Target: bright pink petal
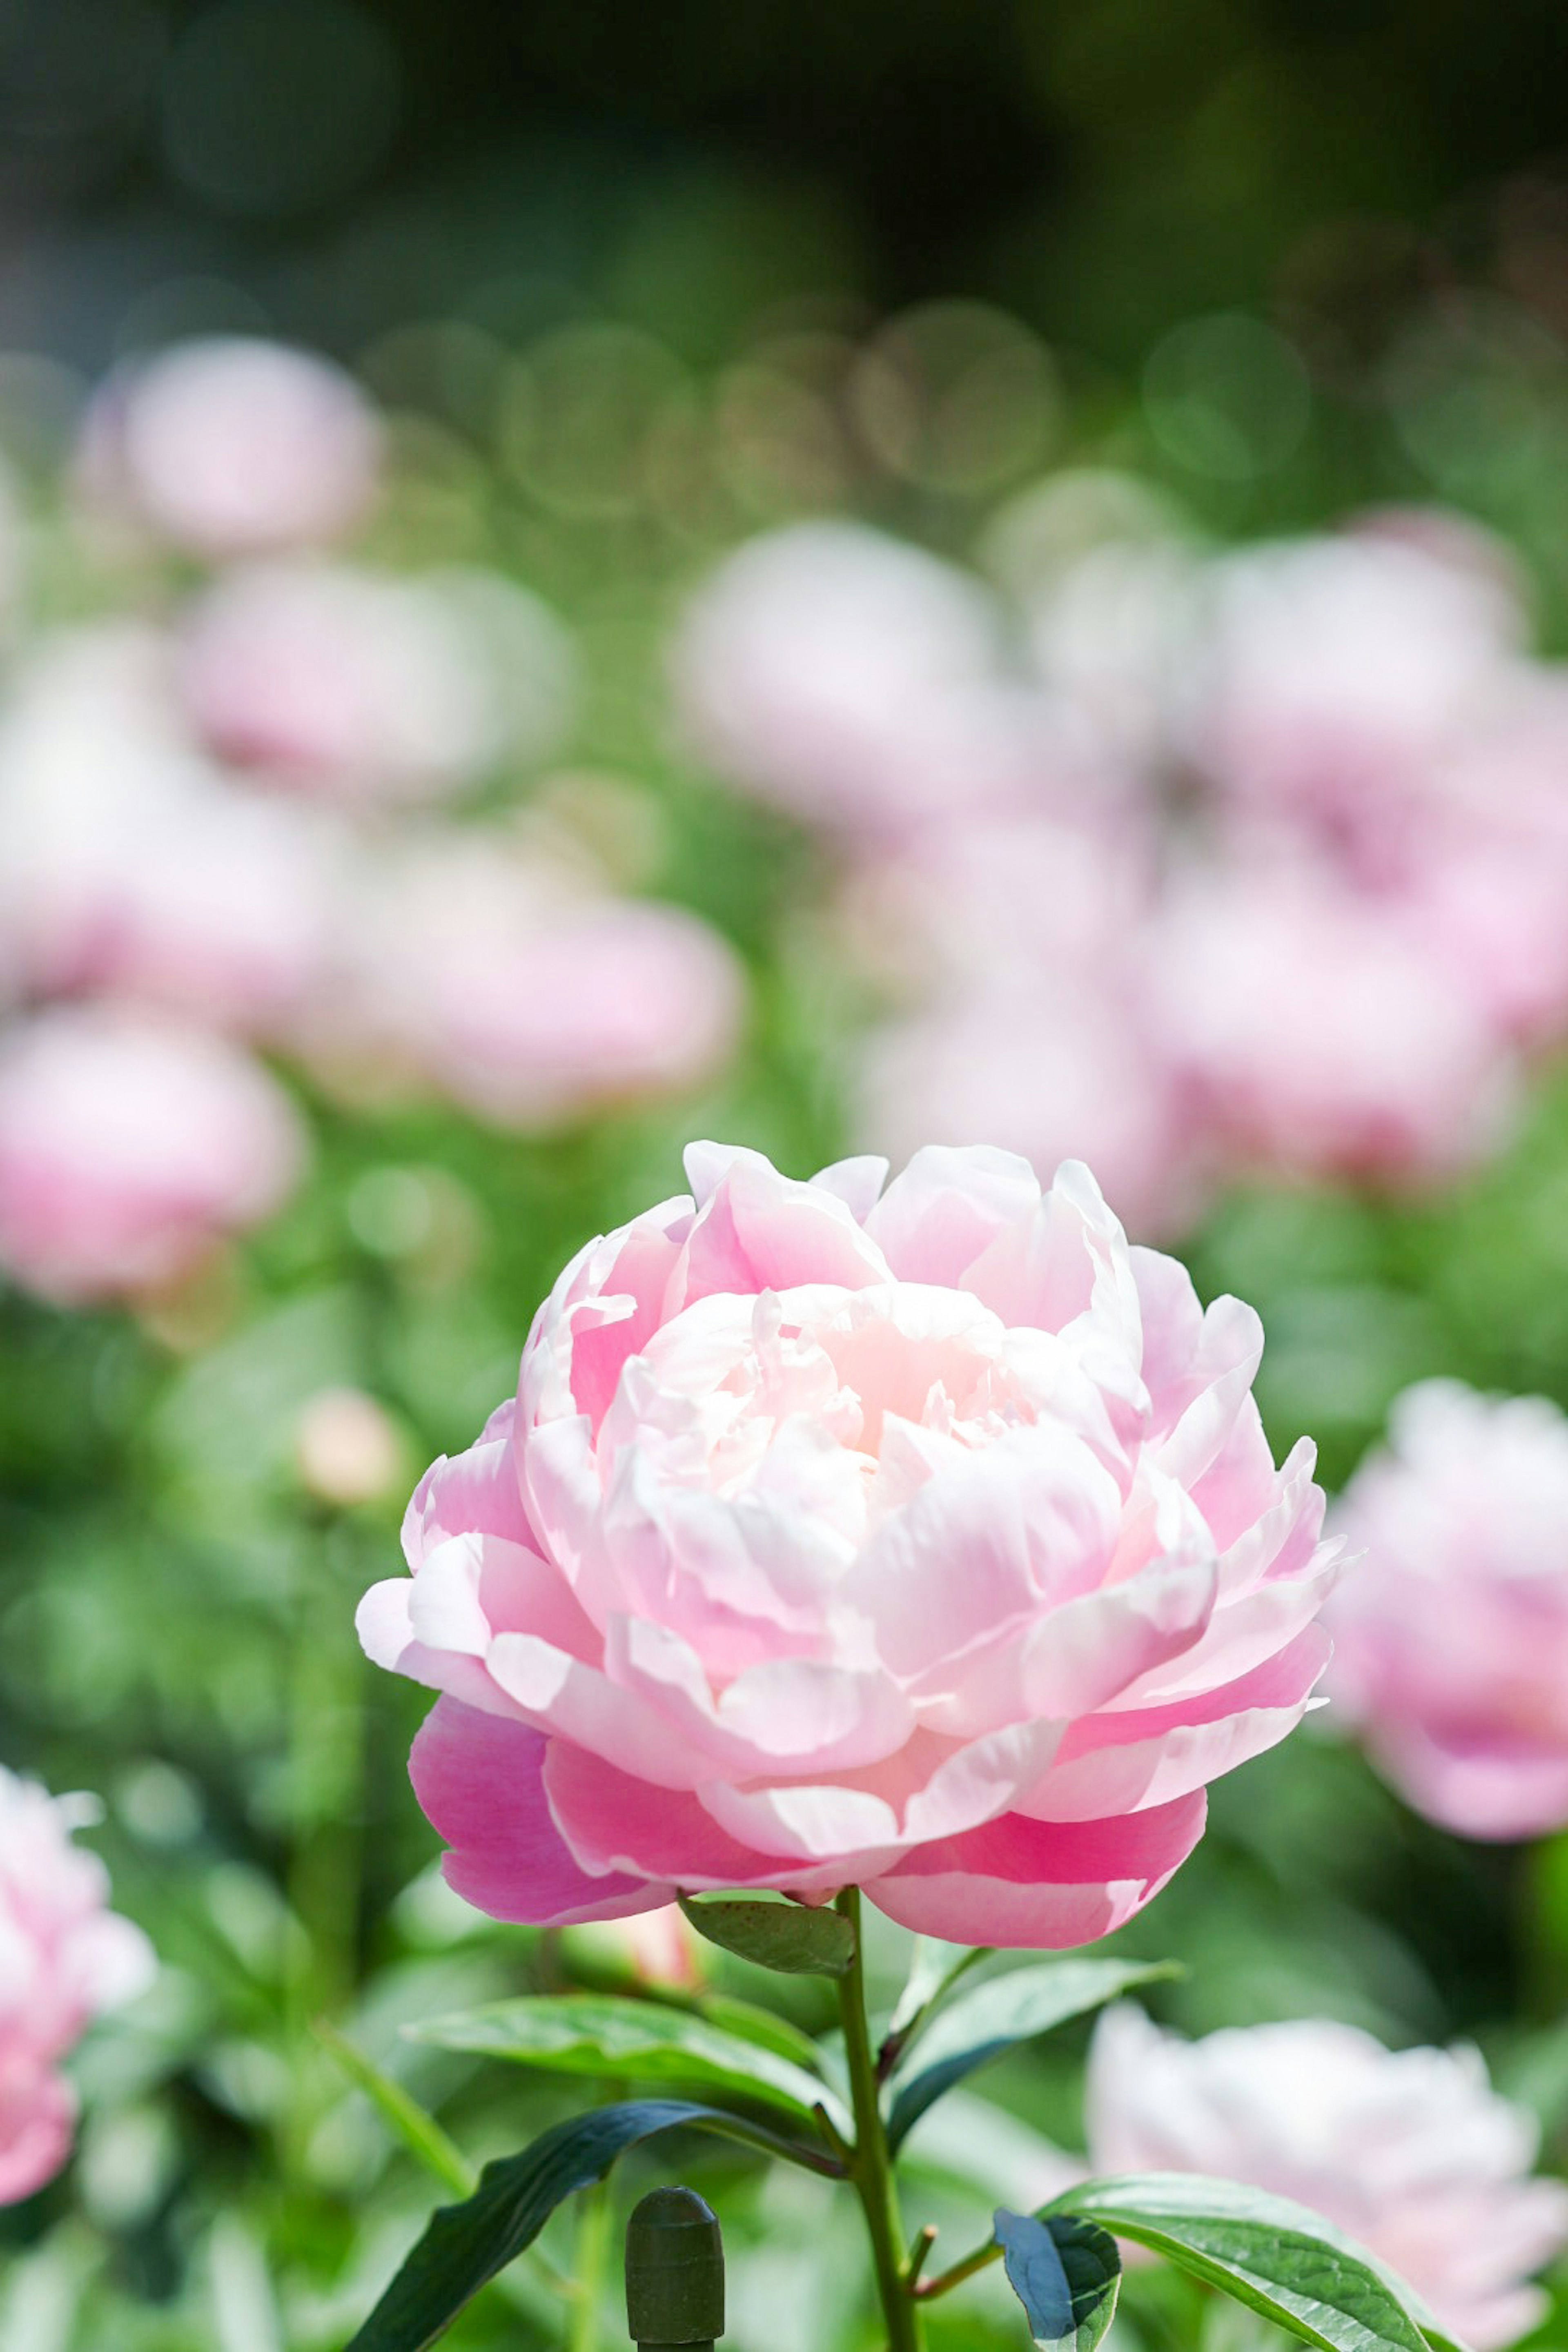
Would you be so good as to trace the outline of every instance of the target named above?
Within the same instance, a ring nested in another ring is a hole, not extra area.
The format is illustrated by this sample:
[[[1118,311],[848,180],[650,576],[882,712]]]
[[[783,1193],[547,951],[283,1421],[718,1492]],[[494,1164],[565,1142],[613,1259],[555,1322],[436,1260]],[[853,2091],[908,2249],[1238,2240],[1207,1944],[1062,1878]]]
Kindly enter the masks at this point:
[[[554,1820],[584,1869],[639,1874],[665,1884],[667,1900],[672,1891],[751,1885],[804,1891],[837,1888],[851,1874],[838,1858],[824,1865],[804,1865],[744,1846],[728,1834],[693,1795],[656,1787],[563,1742],[552,1742],[546,1761],[543,1780]]]
[[[545,1926],[620,1916],[657,1907],[673,1899],[674,1886],[624,1874],[586,1872],[574,1860],[553,1821],[542,1780],[547,1744],[542,1734],[443,1697],[415,1738],[409,1771],[421,1807],[449,1848],[442,1865],[446,1879],[463,1898],[500,1920]]]
[[[1045,1825],[1013,1812],[955,1838],[921,1844],[885,1875],[864,1885],[868,1896],[885,1914],[921,1933],[967,1945],[982,1943],[1025,1948],[1063,1948],[1098,1939],[1123,1924],[1159,1892],[1202,1836],[1206,1801],[1200,1792],[1123,1819]]]

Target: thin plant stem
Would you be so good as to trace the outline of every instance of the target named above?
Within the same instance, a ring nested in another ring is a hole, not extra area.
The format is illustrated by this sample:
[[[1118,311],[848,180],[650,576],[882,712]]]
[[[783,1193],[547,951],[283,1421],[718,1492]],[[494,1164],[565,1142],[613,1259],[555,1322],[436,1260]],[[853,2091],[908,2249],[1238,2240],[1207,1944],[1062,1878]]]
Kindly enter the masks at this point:
[[[603,2182],[581,2193],[576,2228],[574,2263],[578,2296],[571,2314],[566,2340],[567,2352],[597,2352],[599,2311],[610,2252],[613,2214],[608,2184]]]
[[[921,2280],[910,2290],[922,2302],[928,2302],[946,2294],[1001,2258],[1002,2248],[993,2241],[929,2280]]]
[[[837,1985],[857,2137],[849,2171],[864,2211],[888,2334],[889,2352],[924,2352],[924,2335],[920,2313],[911,2294],[902,2251],[906,2243],[891,2161],[879,2101],[876,2063],[870,2046],[860,1945],[860,1899],[858,1888],[849,1886],[836,1898],[836,1906],[849,1922],[855,1933],[855,1957]]]

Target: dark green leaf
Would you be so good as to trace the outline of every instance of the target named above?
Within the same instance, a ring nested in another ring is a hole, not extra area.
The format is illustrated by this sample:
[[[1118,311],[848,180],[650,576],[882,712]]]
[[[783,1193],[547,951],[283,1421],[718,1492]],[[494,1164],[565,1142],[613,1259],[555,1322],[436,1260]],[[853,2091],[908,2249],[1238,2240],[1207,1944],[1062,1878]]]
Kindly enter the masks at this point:
[[[519,2155],[486,2165],[474,2195],[460,2204],[439,2209],[347,2352],[419,2352],[435,2341],[474,2294],[535,2240],[552,2212],[572,2193],[601,2179],[620,2154],[641,2140],[679,2126],[711,2130],[832,2174],[842,2169],[818,2151],[802,2148],[741,2117],[706,2106],[672,2100],[648,2100],[610,2106],[556,2125]]]
[[[836,1910],[756,1900],[697,1901],[682,1897],[680,1906],[689,1922],[703,1937],[753,1963],[781,1973],[843,1976],[855,1958],[855,1936],[850,1922]]]
[[[894,2067],[888,2084],[889,2145],[896,2149],[921,2116],[949,2088],[1021,2041],[1044,2033],[1071,2018],[1101,2006],[1131,1988],[1175,1972],[1169,1964],[1143,1965],[1110,1960],[1075,1958],[1025,1967],[976,1987],[937,2014],[911,2053]]]
[[[448,2048],[504,2058],[547,2071],[603,2078],[611,2075],[732,2098],[752,2099],[786,2111],[794,2121],[810,2127],[815,2105],[825,2103],[836,2124],[847,2135],[853,2126],[836,2095],[818,2076],[755,2038],[746,2040],[698,2014],[642,2000],[590,1994],[523,1997],[423,2023],[410,2030],[414,2038]]]
[[[1419,2308],[1413,2295],[1330,2223],[1306,2209],[1237,2184],[1188,2175],[1155,2174],[1087,2181],[1053,2200],[1041,2218],[1072,2214],[1142,2245],[1323,2352],[1458,2352],[1446,2337],[1412,2315]]]
[[[1038,2220],[1000,2210],[994,2216],[995,2241],[1002,2247],[1006,2275],[1028,2316],[1033,2340],[1045,2352],[1094,2352],[1114,2316],[1122,2270],[1114,2238],[1094,2224],[1058,2215]]]

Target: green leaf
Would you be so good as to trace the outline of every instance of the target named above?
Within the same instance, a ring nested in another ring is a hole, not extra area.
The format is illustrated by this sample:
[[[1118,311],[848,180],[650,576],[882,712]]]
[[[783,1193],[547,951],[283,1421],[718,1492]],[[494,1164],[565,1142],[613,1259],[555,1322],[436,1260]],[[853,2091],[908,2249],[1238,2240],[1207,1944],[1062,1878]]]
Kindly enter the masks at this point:
[[[912,2053],[894,2066],[888,2084],[889,2146],[896,2150],[921,2116],[949,2088],[1020,2042],[1046,2032],[1071,2018],[1101,2006],[1131,1988],[1176,1972],[1171,1965],[1075,1958],[1025,1967],[975,1987],[935,2017]]]
[[[757,2101],[785,2111],[795,2122],[814,2129],[813,2110],[825,2103],[836,2125],[847,2135],[853,2125],[838,2099],[816,2074],[755,2039],[745,2039],[693,2012],[640,2000],[593,1994],[529,1996],[431,2021],[408,2030],[414,2038],[449,2049],[483,2053],[549,2071],[598,2078],[613,2075],[724,2097]]]
[[[603,2178],[625,2149],[664,2130],[681,2126],[710,2130],[837,2176],[843,2168],[820,2153],[798,2148],[762,2126],[720,2110],[676,2100],[649,2100],[613,2105],[556,2125],[519,2155],[486,2165],[475,2194],[462,2203],[438,2210],[371,2315],[352,2340],[347,2352],[419,2352],[435,2341],[475,2294],[536,2239],[552,2212],[571,2194]]]
[[[846,1975],[855,1958],[855,1935],[849,1921],[835,1909],[756,1900],[698,1901],[682,1897],[679,1907],[691,1926],[705,1938],[740,1957],[779,1973]]]
[[[1304,2208],[1237,2184],[1190,2175],[1154,2174],[1089,2181],[1068,2189],[1044,2210],[1042,2219],[1070,2214],[1134,2241],[1323,2352],[1456,2352],[1451,2341],[1427,2323],[1412,2294],[1323,2219]]]
[[[916,1937],[907,1979],[889,2020],[879,2057],[879,2071],[885,2077],[924,2022],[964,1972],[992,1957],[992,1947],[975,1947],[955,1955],[953,1946],[924,1937]]]
[[[1097,2225],[1068,2217],[1034,2218],[999,2209],[994,2216],[995,2240],[1002,2249],[1007,2279],[1028,2315],[1034,2343],[1045,2352],[1094,2352],[1114,2316],[1122,2272],[1115,2240]]]
[[[697,2014],[721,2031],[788,2059],[819,2078],[824,2074],[823,2053],[812,2036],[790,2021],[760,2007],[727,1994],[707,1991],[696,1997],[692,2005]]]

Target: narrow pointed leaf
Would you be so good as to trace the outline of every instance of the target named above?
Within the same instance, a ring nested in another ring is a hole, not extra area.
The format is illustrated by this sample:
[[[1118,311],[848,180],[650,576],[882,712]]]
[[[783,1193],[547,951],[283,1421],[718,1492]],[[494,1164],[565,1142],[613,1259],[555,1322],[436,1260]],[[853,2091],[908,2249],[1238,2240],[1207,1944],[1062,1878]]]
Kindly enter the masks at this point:
[[[315,2020],[311,2031],[351,2082],[369,2098],[395,2135],[449,2189],[460,2196],[470,2194],[476,2182],[473,2168],[438,2123],[397,2083],[383,2072],[326,2019]]]
[[[851,1923],[835,1909],[754,1900],[698,1901],[682,1897],[679,1907],[691,1926],[705,1938],[740,1957],[780,1973],[843,1976],[855,1957],[855,1937]]]
[[[888,2022],[879,2059],[879,2070],[885,2078],[921,2029],[966,1971],[992,1957],[992,1947],[976,1947],[955,1955],[953,1946],[920,1936],[915,1942],[909,1974]]]
[[[1002,2249],[1006,2277],[1026,2313],[1034,2343],[1045,2352],[1095,2352],[1114,2316],[1122,2268],[1114,2239],[1097,2225],[1068,2217],[1023,2217],[1001,2208],[994,2216],[995,2240]]]
[[[347,2352],[419,2352],[437,2340],[474,2294],[536,2239],[551,2214],[570,2195],[601,2179],[625,2149],[668,2128],[685,2126],[714,2131],[830,2174],[842,2171],[818,2150],[804,2149],[753,2123],[715,2108],[675,2100],[647,2100],[614,2105],[557,2124],[519,2155],[486,2165],[475,2194],[462,2203],[439,2209],[371,2315],[353,2337]]]
[[[601,2078],[609,2075],[711,2095],[756,2101],[787,2113],[793,2121],[810,2130],[814,2107],[823,2101],[846,2134],[851,2129],[849,2117],[818,2075],[756,2039],[744,2039],[699,2014],[642,2000],[587,1994],[518,1998],[428,2021],[411,2029],[414,2038],[444,2047],[503,2058],[546,2071]]]
[[[1026,1967],[978,1985],[937,2014],[913,2048],[893,2069],[887,2086],[889,2144],[896,2149],[919,2118],[946,2090],[1015,2045],[1106,2003],[1132,1987],[1174,1973],[1170,1965],[1073,1958]]]
[[[1085,2181],[1052,2201],[1041,2219],[1073,2214],[1147,2248],[1323,2352],[1457,2352],[1451,2340],[1429,2324],[1414,2294],[1326,2221],[1303,2207],[1231,2182],[1177,2173]]]

